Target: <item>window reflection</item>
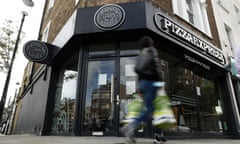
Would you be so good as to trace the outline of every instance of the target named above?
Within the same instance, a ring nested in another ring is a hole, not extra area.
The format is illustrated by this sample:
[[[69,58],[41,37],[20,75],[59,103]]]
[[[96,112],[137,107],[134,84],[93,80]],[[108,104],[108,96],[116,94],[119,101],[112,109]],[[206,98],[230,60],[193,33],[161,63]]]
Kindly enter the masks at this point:
[[[55,134],[64,133],[73,133],[74,116],[75,112],[76,94],[77,74],[77,57],[79,56],[75,56],[69,63],[60,70],[58,80],[56,84],[55,102],[53,114],[53,120],[51,132]]]
[[[91,132],[97,131],[106,132],[113,131],[114,106],[113,103],[114,81],[115,65],[115,61],[110,60],[106,60],[104,61],[89,61],[88,64],[88,71],[87,76],[85,104],[84,119],[84,131],[93,131]]]
[[[197,75],[195,79],[198,91],[199,103],[200,113],[200,117],[201,123],[200,123],[202,132],[203,131],[211,131],[222,132],[223,130],[223,126],[224,120],[222,114],[222,105],[221,100],[217,93],[215,91],[216,87],[215,89],[214,81],[203,78]]]
[[[172,100],[172,104],[176,119],[177,119],[177,126],[175,130],[189,132],[200,131],[223,132],[224,118],[221,113],[222,109],[221,99],[217,92],[215,87],[214,80],[207,79],[201,76],[198,76],[197,74],[190,70],[180,66],[175,66],[171,68],[170,67],[169,72],[168,92]]]
[[[128,102],[130,102],[132,98],[134,92],[135,93],[137,90],[137,75],[134,70],[135,65],[136,57],[127,57],[125,58],[121,58],[120,61],[120,101],[121,99],[120,106],[120,110],[119,115],[120,121],[121,123],[124,119],[127,113],[127,106]]]
[[[102,55],[115,54],[115,45],[113,44],[99,44],[95,45],[91,45],[89,48],[89,54],[90,56],[97,55]]]

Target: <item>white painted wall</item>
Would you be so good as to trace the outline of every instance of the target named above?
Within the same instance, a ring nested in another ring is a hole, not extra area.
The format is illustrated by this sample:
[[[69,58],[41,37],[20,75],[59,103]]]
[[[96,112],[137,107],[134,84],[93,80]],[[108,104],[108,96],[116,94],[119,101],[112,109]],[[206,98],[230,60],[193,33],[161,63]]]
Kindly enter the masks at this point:
[[[237,47],[237,45],[240,45],[240,1],[238,0],[211,0],[212,2],[215,18],[217,25],[219,35],[221,43],[221,47],[223,51],[225,54],[226,58],[230,56],[234,56],[234,52]],[[230,30],[231,40],[229,40],[226,30],[225,30],[227,26]],[[237,14],[236,10],[235,6],[236,7],[239,9],[239,13]],[[231,45],[232,42],[232,47]]]

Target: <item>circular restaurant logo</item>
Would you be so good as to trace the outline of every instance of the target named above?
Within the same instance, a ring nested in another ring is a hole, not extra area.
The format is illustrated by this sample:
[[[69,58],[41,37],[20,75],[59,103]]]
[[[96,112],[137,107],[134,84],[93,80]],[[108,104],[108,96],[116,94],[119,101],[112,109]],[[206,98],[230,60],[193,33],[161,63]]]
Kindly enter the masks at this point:
[[[26,57],[27,58],[32,61],[39,62],[46,60],[46,59],[48,55],[48,50],[47,45],[42,42],[36,41],[31,41],[27,42],[24,46],[23,50],[24,54]]]
[[[112,30],[117,28],[124,22],[125,18],[125,12],[123,8],[118,5],[114,4],[108,4],[99,8],[96,12],[94,18],[95,25],[100,29],[103,30]]]

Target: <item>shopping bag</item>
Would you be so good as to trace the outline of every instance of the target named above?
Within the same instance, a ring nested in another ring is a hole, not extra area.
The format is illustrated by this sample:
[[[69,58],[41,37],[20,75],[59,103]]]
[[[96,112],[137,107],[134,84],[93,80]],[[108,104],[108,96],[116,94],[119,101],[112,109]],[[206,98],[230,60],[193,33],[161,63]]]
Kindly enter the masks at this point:
[[[152,124],[156,127],[163,129],[167,129],[172,127],[175,126],[176,122],[176,120],[173,111],[171,107],[171,103],[170,99],[166,93],[164,87],[160,87],[157,92],[157,95],[153,102],[154,107],[153,116]]]
[[[134,93],[133,95],[133,99],[130,100],[127,105],[127,113],[125,117],[122,121],[123,124],[131,123],[132,122],[140,115],[143,110],[145,106],[144,107],[144,102],[143,100],[138,93]]]

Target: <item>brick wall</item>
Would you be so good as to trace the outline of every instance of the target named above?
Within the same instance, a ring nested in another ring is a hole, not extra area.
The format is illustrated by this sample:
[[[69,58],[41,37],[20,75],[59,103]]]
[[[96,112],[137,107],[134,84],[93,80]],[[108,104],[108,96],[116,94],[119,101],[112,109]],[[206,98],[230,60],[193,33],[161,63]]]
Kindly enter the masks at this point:
[[[48,38],[48,42],[52,42],[56,36],[68,19],[72,14],[75,8],[75,0],[55,0],[54,7],[51,8],[49,12],[47,8],[46,10],[43,21],[43,26],[42,24],[41,32],[43,32],[44,28],[45,28],[49,21],[50,19],[51,21],[51,23]]]

